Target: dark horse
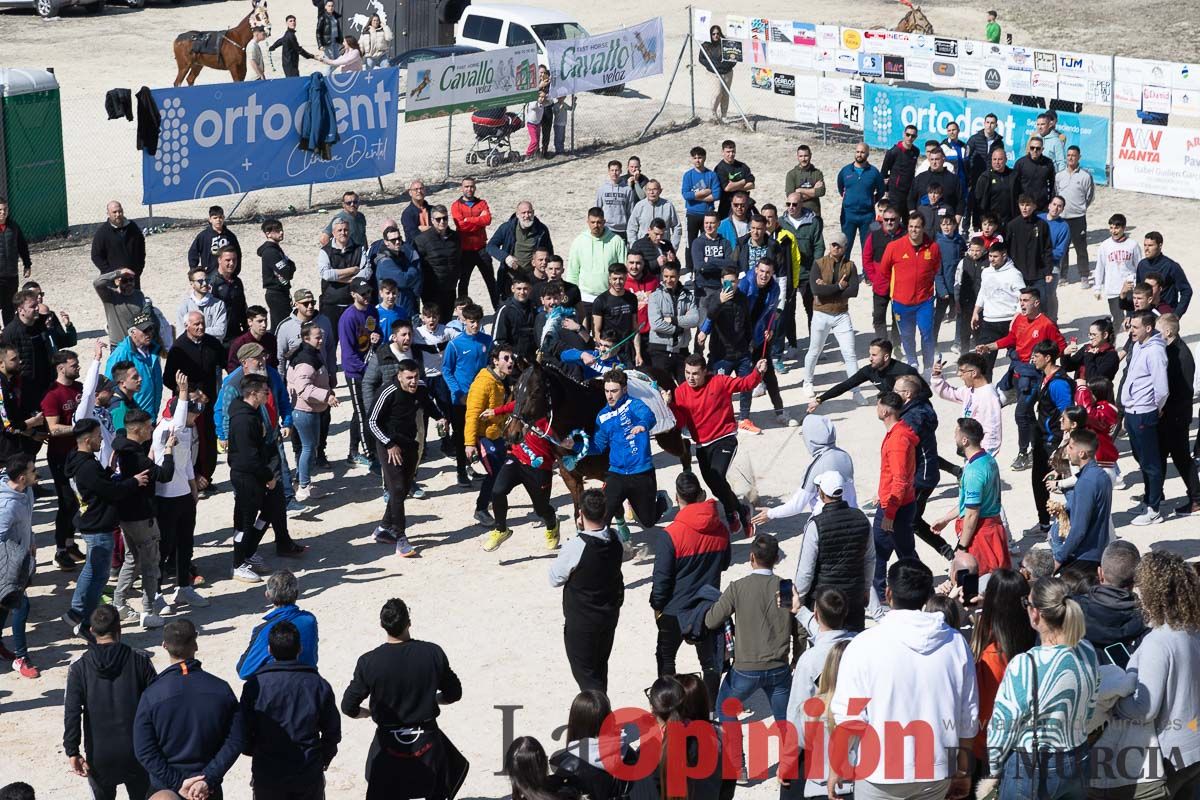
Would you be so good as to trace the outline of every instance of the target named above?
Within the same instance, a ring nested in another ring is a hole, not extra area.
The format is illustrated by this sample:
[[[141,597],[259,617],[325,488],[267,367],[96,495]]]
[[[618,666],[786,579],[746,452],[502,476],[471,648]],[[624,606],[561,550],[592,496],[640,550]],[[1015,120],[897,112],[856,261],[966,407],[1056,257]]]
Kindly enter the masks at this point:
[[[598,379],[579,381],[565,373],[555,362],[534,362],[522,370],[513,393],[515,412],[510,416],[505,433],[510,444],[521,441],[526,427],[547,416],[554,435],[560,440],[566,439],[576,429],[585,431],[589,437],[594,436],[596,415],[605,405],[602,382]],[[570,493],[577,513],[586,479],[603,480],[608,470],[608,454],[604,453],[581,458],[571,471],[559,460],[559,472]],[[654,438],[665,452],[679,457],[686,471],[691,469],[691,451],[679,430],[675,428]]]
[[[270,24],[266,0],[253,0],[251,12],[235,27],[224,31],[213,31],[203,32],[191,31],[181,34],[174,40],[173,51],[179,69],[173,86],[180,86],[186,75],[188,86],[193,85],[202,67],[229,70],[233,81],[244,81],[247,73],[247,63],[246,48],[253,37],[251,27],[263,27],[269,35]]]

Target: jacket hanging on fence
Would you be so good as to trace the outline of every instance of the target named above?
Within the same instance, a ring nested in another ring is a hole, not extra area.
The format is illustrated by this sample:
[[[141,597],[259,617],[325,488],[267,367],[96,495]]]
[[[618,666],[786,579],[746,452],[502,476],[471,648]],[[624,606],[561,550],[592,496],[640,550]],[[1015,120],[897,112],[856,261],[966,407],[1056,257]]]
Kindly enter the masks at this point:
[[[161,115],[148,87],[144,86],[136,93],[138,111],[137,130],[137,148],[144,151],[152,157],[156,154],[161,124]]]
[[[115,88],[107,91],[105,98],[105,108],[109,120],[118,119],[124,116],[128,121],[133,121],[131,91],[126,88]]]
[[[328,161],[331,157],[331,146],[339,140],[335,113],[328,86],[323,75],[319,73],[314,73],[308,78],[307,103],[302,120],[299,146],[301,150],[313,152],[320,159]]]

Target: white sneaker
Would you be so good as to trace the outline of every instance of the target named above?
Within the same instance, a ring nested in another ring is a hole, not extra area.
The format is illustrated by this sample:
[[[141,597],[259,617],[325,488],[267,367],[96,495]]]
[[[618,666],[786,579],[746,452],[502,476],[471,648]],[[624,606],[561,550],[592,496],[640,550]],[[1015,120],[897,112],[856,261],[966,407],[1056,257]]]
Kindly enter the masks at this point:
[[[1163,521],[1162,515],[1157,511],[1148,508],[1142,514],[1130,520],[1130,524],[1137,526],[1145,526],[1159,523]]]
[[[261,583],[263,578],[255,571],[249,563],[243,563],[242,565],[234,569],[232,576],[234,580],[246,583]]]
[[[858,406],[874,405],[875,401],[868,401],[866,397],[857,389],[852,390],[852,401]]]
[[[201,608],[210,606],[211,602],[198,593],[193,587],[188,586],[179,588],[172,599],[172,605],[176,606],[187,605],[196,608]]]
[[[160,628],[164,626],[165,622],[159,615],[151,613],[142,613],[140,616],[140,623],[143,628],[149,629]]]
[[[797,427],[800,423],[786,411],[781,411],[776,414],[776,420],[780,425],[788,427]]]
[[[766,393],[766,389],[765,384],[760,383],[752,390],[752,397],[761,397]]]
[[[154,603],[154,613],[159,615],[164,614],[171,614],[174,610],[172,605],[162,593],[158,593],[155,598]]]
[[[308,501],[311,495],[311,490],[309,486],[300,486],[295,491],[295,500],[300,503],[304,503]]]
[[[799,385],[799,390],[801,401],[807,403],[815,399],[815,393],[812,388],[810,381],[806,381]]]
[[[141,614],[129,605],[121,605],[119,613],[120,621],[123,623],[136,623],[140,621]]]

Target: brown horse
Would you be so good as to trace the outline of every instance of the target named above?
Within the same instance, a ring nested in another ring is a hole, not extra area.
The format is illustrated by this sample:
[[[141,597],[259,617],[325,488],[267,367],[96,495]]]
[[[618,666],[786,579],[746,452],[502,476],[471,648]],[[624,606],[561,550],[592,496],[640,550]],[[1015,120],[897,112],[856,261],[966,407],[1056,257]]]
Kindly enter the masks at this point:
[[[545,363],[534,362],[522,370],[513,393],[515,409],[506,426],[506,439],[512,443],[520,442],[527,426],[544,417],[549,419],[552,432],[561,440],[567,438],[575,430],[584,430],[589,437],[595,433],[595,416],[606,403],[599,380],[578,381],[564,372],[552,360]],[[585,456],[577,462],[574,469],[568,471],[560,458],[558,463],[559,473],[572,497],[574,509],[577,514],[586,479],[604,480],[608,469],[608,454]],[[654,438],[664,451],[679,458],[685,470],[691,469],[691,450],[677,427]],[[656,380],[664,380],[661,376],[653,375]]]
[[[252,0],[252,10],[236,27],[224,31],[186,32],[176,37],[172,47],[179,71],[173,85],[178,87],[186,77],[189,86],[193,85],[200,71],[204,67],[229,71],[233,81],[244,82],[247,72],[246,47],[253,38],[252,27],[262,27],[270,34],[270,24],[266,0]]]
[[[893,30],[903,32],[930,35],[934,34],[934,27],[928,18],[922,10],[920,6],[910,6],[910,9]]]

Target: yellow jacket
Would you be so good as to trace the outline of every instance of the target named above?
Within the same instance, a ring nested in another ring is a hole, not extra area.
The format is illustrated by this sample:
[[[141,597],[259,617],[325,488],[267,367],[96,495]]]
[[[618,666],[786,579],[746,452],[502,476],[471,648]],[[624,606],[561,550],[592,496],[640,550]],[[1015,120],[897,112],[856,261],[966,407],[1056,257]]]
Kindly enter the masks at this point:
[[[801,255],[794,235],[789,231],[781,226],[774,234],[776,240],[779,245],[788,256],[791,275],[789,286],[798,287],[801,264]]]
[[[466,412],[464,432],[464,444],[468,446],[477,446],[481,435],[492,440],[501,438],[508,415],[497,415],[485,420],[480,420],[480,414],[485,410],[498,407],[507,402],[507,388],[488,367],[479,372],[471,384],[466,399]],[[481,422],[483,426],[482,432],[480,428]]]

